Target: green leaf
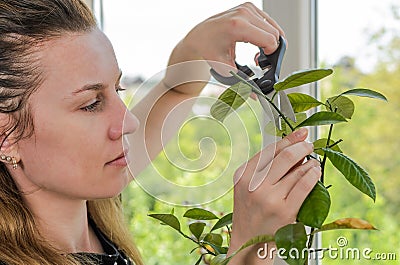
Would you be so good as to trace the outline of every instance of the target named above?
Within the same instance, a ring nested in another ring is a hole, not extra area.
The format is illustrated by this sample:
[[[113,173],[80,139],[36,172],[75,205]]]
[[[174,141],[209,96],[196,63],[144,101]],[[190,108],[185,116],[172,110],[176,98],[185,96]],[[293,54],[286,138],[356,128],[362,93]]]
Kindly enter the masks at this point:
[[[299,221],[306,225],[311,227],[320,228],[325,220],[329,212],[331,201],[329,193],[321,182],[317,182],[316,186],[312,190],[303,203],[301,207],[297,216],[298,221]]]
[[[204,241],[208,243],[214,244],[218,246],[222,246],[223,240],[222,236],[219,234],[213,233],[210,233],[206,234],[203,240]]]
[[[319,229],[314,231],[313,234],[324,231],[332,230],[345,229],[351,229],[372,230],[377,230],[376,228],[367,221],[361,219],[355,218],[343,218],[330,223],[324,225]]]
[[[343,154],[335,151],[331,149],[324,148],[326,155],[334,166],[338,169],[351,184],[362,192],[370,197],[375,201],[376,195],[375,187],[367,171],[350,158]]]
[[[348,119],[351,119],[352,115],[354,114],[355,106],[352,100],[344,96],[335,96],[337,97],[328,98],[327,101],[327,106],[326,107],[329,112],[329,105],[331,109],[331,110],[339,114]]]
[[[229,260],[229,259],[226,258],[226,254],[220,254],[216,256],[211,260],[210,265],[224,265],[228,264]]]
[[[220,219],[217,222],[212,228],[211,231],[213,231],[215,230],[231,224],[232,223],[232,219],[233,213],[230,213],[224,216]]]
[[[218,120],[222,122],[229,114],[241,106],[248,98],[252,91],[252,87],[247,84],[243,82],[238,82],[223,92],[218,99],[212,106],[210,112],[213,117]]]
[[[284,90],[290,88],[314,82],[319,80],[333,73],[333,69],[309,69],[311,70],[306,70],[292,73],[292,74],[287,77],[283,80],[278,82],[274,85],[275,90],[278,91]]]
[[[301,223],[297,223],[293,224],[290,224],[283,227],[278,230],[275,235],[275,241],[278,250],[282,248],[286,250],[281,257],[283,259],[290,265],[304,265],[308,257],[307,252],[303,250],[306,249],[307,235],[305,230],[305,226]]]
[[[202,222],[196,222],[189,225],[189,229],[196,238],[199,239],[204,230],[204,228],[206,224]]]
[[[366,97],[378,99],[382,100],[387,101],[387,98],[382,94],[376,91],[370,89],[362,88],[357,88],[355,89],[350,89],[340,94],[343,95],[353,95],[362,97]]]
[[[164,224],[169,226],[180,232],[181,232],[180,225],[180,223],[176,216],[175,216],[172,214],[150,214],[147,216],[149,216],[156,219],[160,221]]]
[[[337,113],[325,111],[321,111],[314,114],[308,118],[298,125],[297,124],[296,128],[308,126],[328,125],[343,122],[347,122],[347,120],[341,115]]]
[[[295,112],[297,113],[306,111],[310,109],[318,106],[324,104],[311,96],[310,96],[306,94],[298,93],[289,93],[291,94],[287,94],[294,111]]]
[[[314,147],[314,152],[319,155],[322,156],[324,155],[324,151],[321,149],[327,147],[327,143],[328,139],[326,138],[322,138],[317,140],[313,143]],[[342,153],[342,151],[338,145],[336,145],[329,148],[333,150]],[[334,145],[335,141],[331,139],[329,142],[328,146]]]
[[[215,214],[207,210],[199,208],[194,208],[187,210],[183,216],[189,218],[197,220],[208,220],[219,219]]]

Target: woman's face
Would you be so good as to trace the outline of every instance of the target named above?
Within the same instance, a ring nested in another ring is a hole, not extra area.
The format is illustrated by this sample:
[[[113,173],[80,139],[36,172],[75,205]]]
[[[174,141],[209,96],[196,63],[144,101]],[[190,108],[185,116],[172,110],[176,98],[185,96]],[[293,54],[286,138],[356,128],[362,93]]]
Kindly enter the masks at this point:
[[[88,33],[66,35],[44,43],[39,52],[41,66],[44,74],[44,82],[29,99],[29,103],[34,125],[34,133],[31,137],[18,142],[18,150],[22,165],[23,172],[17,181],[20,186],[31,187],[41,187],[41,192],[48,192],[72,198],[88,199],[103,198],[114,196],[121,192],[130,180],[126,165],[124,153],[127,153],[127,144],[123,142],[124,135],[134,132],[138,126],[138,121],[125,107],[118,94],[121,73],[117,63],[113,49],[109,41],[101,31],[96,29]]]

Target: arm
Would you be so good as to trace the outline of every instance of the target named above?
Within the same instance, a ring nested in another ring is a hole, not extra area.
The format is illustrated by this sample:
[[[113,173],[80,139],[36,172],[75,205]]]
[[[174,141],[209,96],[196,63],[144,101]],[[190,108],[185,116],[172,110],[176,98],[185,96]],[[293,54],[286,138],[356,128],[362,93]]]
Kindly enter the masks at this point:
[[[191,104],[179,104],[190,98],[195,98],[206,84],[209,79],[209,71],[210,65],[220,73],[225,74],[232,70],[237,70],[234,63],[235,57],[235,42],[248,42],[264,48],[266,54],[272,53],[278,46],[279,35],[285,35],[277,24],[264,12],[260,10],[250,3],[246,3],[211,17],[194,27],[174,49],[170,57],[166,74],[162,82],[155,87],[141,102],[136,105],[132,111],[138,118],[141,124],[139,129],[130,138],[130,142],[134,144],[134,151],[132,167],[135,175],[140,173],[162,149],[166,141],[173,136],[184,120],[191,108]],[[166,124],[167,127],[163,128],[163,122],[172,109],[179,105],[179,117],[175,114],[173,124]],[[165,140],[161,141],[161,132]]]

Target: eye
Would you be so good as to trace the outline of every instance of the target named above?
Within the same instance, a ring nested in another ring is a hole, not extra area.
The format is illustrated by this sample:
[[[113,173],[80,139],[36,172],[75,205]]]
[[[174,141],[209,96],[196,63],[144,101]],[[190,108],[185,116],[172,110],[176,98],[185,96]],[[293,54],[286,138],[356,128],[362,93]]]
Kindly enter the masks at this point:
[[[101,100],[97,98],[93,100],[92,103],[81,108],[80,109],[84,111],[90,112],[94,112],[99,110],[100,105],[101,101]]]

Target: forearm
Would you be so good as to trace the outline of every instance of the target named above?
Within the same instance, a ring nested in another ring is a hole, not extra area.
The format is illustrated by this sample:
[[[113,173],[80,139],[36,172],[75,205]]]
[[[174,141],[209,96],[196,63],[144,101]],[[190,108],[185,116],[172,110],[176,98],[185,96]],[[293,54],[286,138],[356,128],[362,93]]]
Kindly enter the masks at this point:
[[[139,174],[159,153],[169,140],[174,136],[189,114],[197,97],[208,82],[210,77],[209,71],[210,67],[205,61],[198,60],[199,56],[181,41],[175,48],[171,54],[168,66],[165,73],[165,77],[134,107],[132,111],[138,118],[141,124],[139,129],[132,137],[135,144],[135,153],[133,165],[135,175]]]
[[[171,53],[163,82],[164,85],[171,89],[171,91],[176,92],[190,96],[195,96],[199,94],[210,79],[210,73],[209,71],[210,67],[207,62],[203,59],[192,45],[190,40],[183,39],[183,40],[179,42]]]

